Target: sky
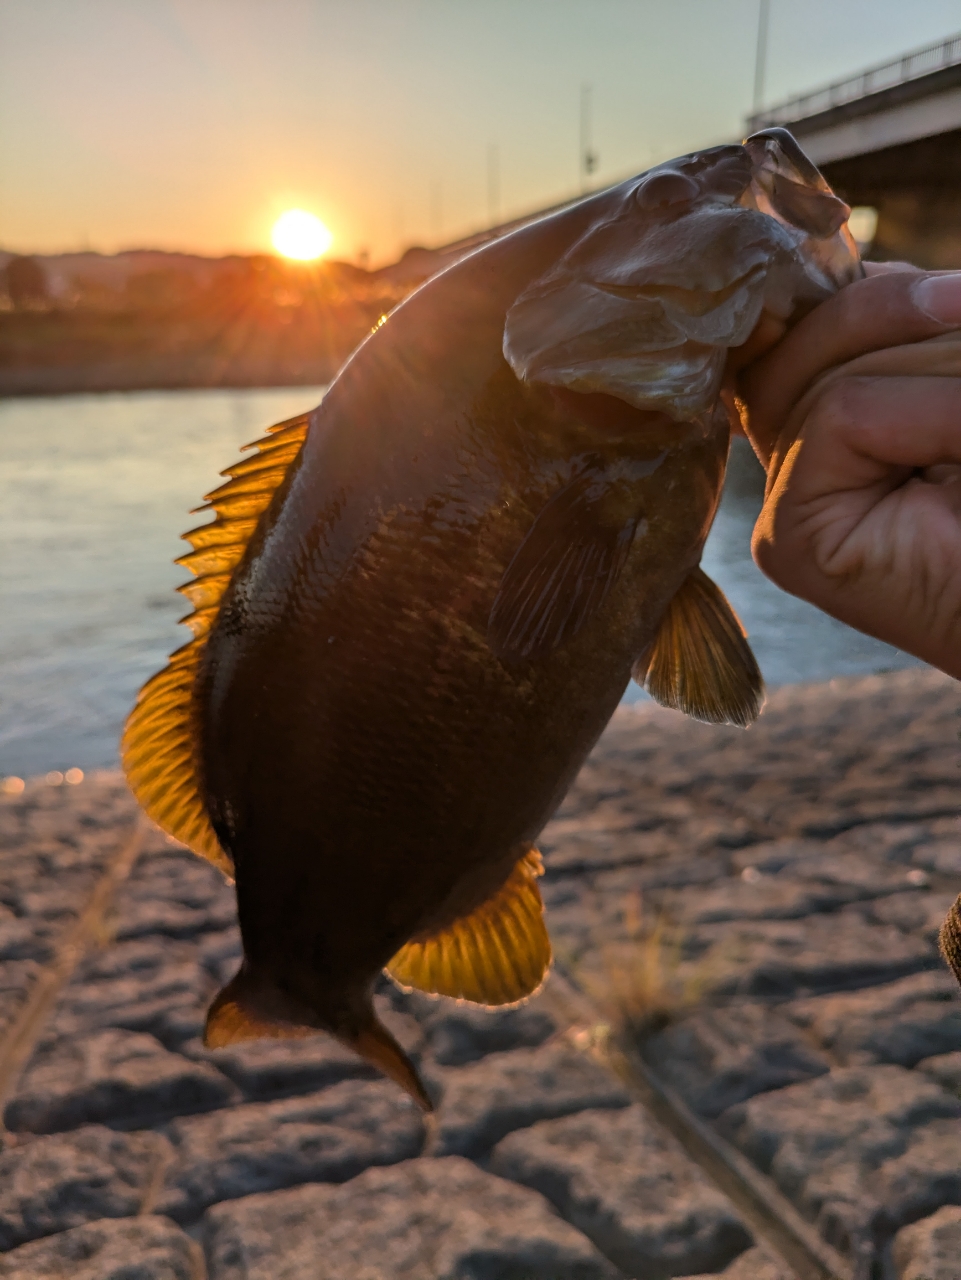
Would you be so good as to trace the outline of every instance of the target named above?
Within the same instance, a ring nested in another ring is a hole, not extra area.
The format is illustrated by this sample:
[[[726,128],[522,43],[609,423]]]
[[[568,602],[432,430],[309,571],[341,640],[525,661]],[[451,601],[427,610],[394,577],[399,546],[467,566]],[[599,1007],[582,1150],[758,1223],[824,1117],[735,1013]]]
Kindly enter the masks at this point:
[[[21,252],[158,248],[212,254],[269,251],[272,224],[286,208],[301,207],[321,217],[334,236],[330,257],[390,262],[409,244],[442,244],[496,221],[546,206],[578,192],[582,87],[589,86],[592,144],[600,159],[592,184],[612,182],[673,155],[740,136],[752,104],[759,0],[0,0],[0,247]],[[961,0],[771,0],[764,100],[768,105],[961,30]]]

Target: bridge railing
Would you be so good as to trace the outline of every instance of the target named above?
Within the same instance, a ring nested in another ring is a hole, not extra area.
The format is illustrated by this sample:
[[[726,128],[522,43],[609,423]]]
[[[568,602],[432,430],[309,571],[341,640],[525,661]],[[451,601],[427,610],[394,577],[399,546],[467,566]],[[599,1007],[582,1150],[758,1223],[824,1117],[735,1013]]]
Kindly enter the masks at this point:
[[[749,131],[798,121],[889,88],[918,79],[940,69],[961,64],[961,33],[944,40],[909,53],[893,61],[875,66],[856,75],[791,99],[774,107],[767,108],[747,118]]]

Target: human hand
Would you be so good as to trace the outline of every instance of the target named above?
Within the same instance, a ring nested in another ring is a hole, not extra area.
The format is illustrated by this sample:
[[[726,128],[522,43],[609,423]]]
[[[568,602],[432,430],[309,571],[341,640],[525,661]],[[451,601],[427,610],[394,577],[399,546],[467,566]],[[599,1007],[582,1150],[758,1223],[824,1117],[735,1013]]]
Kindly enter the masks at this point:
[[[760,569],[780,586],[843,621],[961,678],[961,332],[961,273],[922,273],[910,268],[875,270],[868,278],[851,285],[810,313],[773,349],[742,372],[738,384],[745,430],[768,472],[765,502],[754,531],[753,552]]]

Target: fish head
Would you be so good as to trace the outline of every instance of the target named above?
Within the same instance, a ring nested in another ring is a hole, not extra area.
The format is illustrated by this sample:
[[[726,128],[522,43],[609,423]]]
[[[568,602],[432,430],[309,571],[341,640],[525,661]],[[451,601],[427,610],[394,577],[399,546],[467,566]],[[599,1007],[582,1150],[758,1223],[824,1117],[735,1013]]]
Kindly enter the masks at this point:
[[[862,274],[857,249],[847,227],[848,210],[788,132],[771,129],[752,136],[744,144],[720,146],[667,162],[598,197],[596,218],[562,255],[519,294],[506,314],[503,355],[521,381],[584,393],[606,393],[640,409],[662,412],[677,421],[697,421],[714,410],[722,386],[729,351],[746,344],[766,312],[786,324]]]

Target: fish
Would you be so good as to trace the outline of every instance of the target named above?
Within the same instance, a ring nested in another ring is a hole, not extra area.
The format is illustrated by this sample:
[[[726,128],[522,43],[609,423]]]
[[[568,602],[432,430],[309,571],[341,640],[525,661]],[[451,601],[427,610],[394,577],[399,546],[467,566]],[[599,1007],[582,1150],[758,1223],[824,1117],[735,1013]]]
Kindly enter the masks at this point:
[[[673,160],[493,241],[427,282],[381,321],[345,364],[314,411],[273,426],[199,508],[215,518],[186,534],[190,640],[142,690],[122,732],[121,758],[135,797],[160,827],[235,881],[243,960],[207,1012],[205,1042],[212,1049],[254,1038],[332,1034],[404,1088],[427,1111],[432,1104],[416,1068],[376,1013],[372,995],[385,972],[398,986],[493,1007],[524,1001],[544,983],[553,957],[537,881],[544,867],[535,842],[619,703],[633,673],[657,701],[709,722],[751,723],[763,702],[762,679],[739,619],[699,563],[723,484],[736,401],[735,362],[862,273],[844,205],[788,132],[773,129]]]

